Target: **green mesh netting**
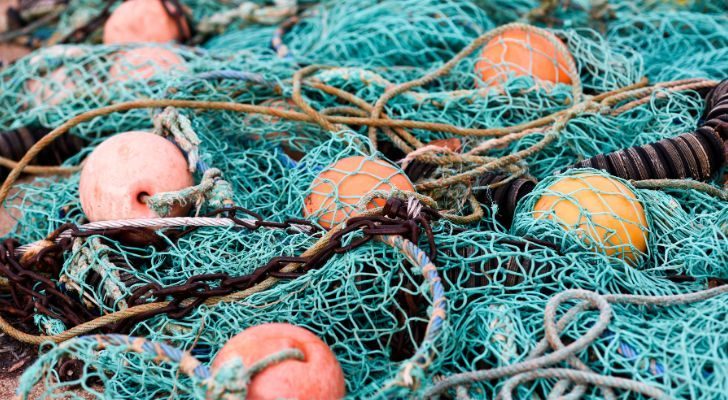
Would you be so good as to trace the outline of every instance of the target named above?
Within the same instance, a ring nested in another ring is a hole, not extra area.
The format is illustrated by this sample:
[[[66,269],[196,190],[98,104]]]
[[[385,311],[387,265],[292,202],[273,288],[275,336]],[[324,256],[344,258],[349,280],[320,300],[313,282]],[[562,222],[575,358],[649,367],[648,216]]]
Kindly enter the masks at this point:
[[[586,225],[580,234],[532,210],[550,184],[564,177],[551,175],[582,159],[694,130],[704,105],[698,92],[658,90],[643,104],[616,116],[598,109],[583,109],[556,131],[539,131],[491,149],[486,156],[499,157],[527,149],[553,133],[555,139],[518,163],[542,183],[519,206],[510,231],[495,221],[495,210],[485,204],[483,219],[465,226],[444,220],[434,223],[438,270],[443,278],[449,310],[433,363],[422,373],[423,389],[449,374],[512,364],[525,359],[544,334],[544,307],[551,296],[568,289],[584,289],[602,293],[661,295],[693,292],[705,288],[707,279],[728,279],[728,203],[697,190],[643,190],[624,182],[644,210],[645,250],[588,237],[600,224],[589,222],[594,216],[579,209]],[[156,45],[103,46],[93,42],[38,50],[0,72],[0,130],[36,124],[52,129],[78,113],[115,103],[146,98],[190,99],[260,104],[294,111],[292,75],[304,64],[333,65],[312,75],[311,80],[350,92],[371,105],[392,85],[412,80],[444,64],[477,37],[502,24],[521,19],[540,4],[534,1],[346,1],[311,3],[281,37],[291,57],[279,58],[270,46],[277,27],[259,24],[232,25],[199,47]],[[310,329],[332,348],[344,370],[350,397],[371,398],[394,376],[423,340],[432,300],[420,274],[396,250],[376,241],[330,259],[323,267],[235,302],[199,307],[180,320],[161,315],[132,325],[129,333],[176,345],[208,363],[228,339],[247,327],[266,322],[288,322]],[[571,53],[586,97],[628,86],[645,76],[654,82],[694,77],[721,79],[728,68],[728,21],[724,1],[560,2],[547,19],[533,15],[532,21],[556,34]],[[205,110],[181,110],[201,140],[200,155],[204,164],[220,169],[232,188],[234,203],[277,221],[302,216],[315,178],[337,161],[353,155],[395,164],[398,157],[387,151],[383,131],[377,133],[381,152],[373,152],[364,126],[350,125],[332,133],[314,124],[261,115]],[[595,372],[650,383],[676,398],[722,399],[728,391],[726,296],[683,306],[661,307],[615,305],[609,331],[577,356]],[[146,284],[177,285],[200,273],[247,274],[277,255],[301,255],[317,238],[273,229],[202,228],[169,243],[164,250],[88,240],[77,241],[65,260],[60,276],[69,293],[104,314],[123,309],[132,291]],[[571,107],[577,100],[572,84],[545,84],[529,76],[512,76],[500,86],[487,87],[476,70],[478,50],[455,65],[450,73],[391,99],[384,108],[388,116],[472,128],[504,127],[531,121]],[[98,398],[200,398],[202,389],[173,366],[111,348],[97,353],[81,342],[64,346],[43,346],[41,360],[25,374],[18,391],[27,394],[37,378],[43,398],[91,396]],[[65,222],[83,223],[77,175],[37,179],[21,186],[5,205],[17,209],[18,222],[10,236],[24,243],[40,240]],[[102,116],[74,127],[71,133],[88,140],[88,147],[65,164],[76,165],[106,136],[130,130],[153,130],[151,117],[160,111],[142,109]],[[470,213],[468,185],[462,183],[424,192],[442,209],[461,214]],[[101,1],[71,1],[57,29],[71,31],[75,19],[98,12]],[[317,111],[349,104],[331,94],[304,83],[302,98]],[[584,333],[598,317],[595,311],[582,313],[562,334],[565,342]],[[196,20],[234,6],[221,2],[185,1]],[[557,380],[545,379],[518,388],[520,398],[545,398]],[[466,390],[474,398],[494,398],[504,381],[476,382]],[[55,366],[70,358],[82,361],[82,375],[62,382]],[[471,163],[452,163],[414,184],[471,170]],[[34,322],[44,334],[60,333],[70,326],[41,315]],[[174,57],[136,62],[128,53],[143,48]],[[413,128],[409,132],[423,143],[453,135]],[[465,135],[463,153],[490,139]],[[589,388],[585,398],[601,398],[601,391]],[[619,398],[641,398],[633,393],[619,391]],[[722,170],[711,183],[722,185]]]

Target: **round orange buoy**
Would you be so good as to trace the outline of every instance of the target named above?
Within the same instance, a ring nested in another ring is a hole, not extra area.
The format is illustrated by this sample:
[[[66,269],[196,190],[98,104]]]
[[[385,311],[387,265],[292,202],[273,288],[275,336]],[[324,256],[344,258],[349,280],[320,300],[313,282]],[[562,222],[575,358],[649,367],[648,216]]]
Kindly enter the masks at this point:
[[[571,79],[568,74],[568,64],[573,61],[572,55],[560,52],[551,40],[562,43],[555,35],[545,31],[534,32],[517,27],[513,27],[496,36],[485,45],[475,67],[476,72],[487,85],[494,86],[504,83],[510,75],[521,76],[531,76],[539,80],[554,83],[572,84]]]
[[[299,349],[303,354],[304,360],[291,359],[270,365],[254,376],[248,387],[248,399],[254,400],[293,399],[342,399],[345,394],[345,382],[343,372],[334,354],[324,342],[306,329],[285,323],[269,323],[249,328],[238,334],[226,343],[213,360],[211,370],[213,375],[236,357],[247,367],[267,357],[286,349]]]
[[[66,67],[59,67],[46,75],[42,81],[36,79],[32,79],[27,82],[27,89],[28,93],[32,94],[33,102],[33,106],[47,105],[50,106],[56,106],[69,97],[76,87],[72,79],[69,79]]]
[[[104,25],[103,40],[104,44],[116,44],[142,42],[155,42],[162,43],[181,39],[189,35],[189,28],[184,18],[179,18],[179,22],[167,13],[161,0],[129,0],[120,4],[109,17]],[[182,10],[173,10],[175,5],[168,2],[166,7],[170,7],[170,11],[177,12]]]
[[[414,191],[414,187],[405,174],[395,167],[379,159],[370,159],[360,156],[355,156],[342,159],[324,169],[313,182],[310,189],[311,193],[305,200],[304,213],[305,217],[316,216],[320,225],[328,230],[356,213],[355,206],[363,196],[372,191],[377,190],[389,191],[395,188],[408,191]],[[372,208],[385,205],[384,199],[375,199],[366,206]]]
[[[86,160],[81,174],[79,188],[81,205],[89,221],[158,217],[146,204],[145,197],[164,192],[180,190],[193,184],[193,177],[189,171],[186,158],[174,144],[160,136],[148,132],[132,131],[119,134],[104,141],[92,152]],[[188,206],[172,208],[171,216],[183,216],[190,210]]]
[[[563,177],[548,187],[546,193],[539,198],[534,207],[534,218],[539,219],[551,219],[557,222],[566,230],[582,229],[583,235],[582,239],[588,244],[596,242],[608,255],[614,255],[630,261],[636,261],[638,255],[647,251],[648,228],[643,207],[633,192],[618,180],[605,176],[588,173],[582,173],[571,176]]]
[[[118,81],[137,80],[147,80],[160,72],[181,71],[186,71],[183,59],[172,51],[166,49],[154,47],[142,47],[118,53],[116,60],[109,70],[110,79]]]
[[[56,106],[73,94],[77,87],[74,81],[82,79],[80,70],[76,69],[69,70],[66,66],[59,66],[58,68],[47,70],[42,79],[28,79],[26,88],[28,93],[32,95],[33,102],[32,106],[38,106],[43,105],[52,106]],[[63,57],[76,57],[81,55],[85,52],[77,46],[56,45],[42,50],[37,54],[30,58],[29,63],[32,66],[43,67],[48,59],[57,59]]]

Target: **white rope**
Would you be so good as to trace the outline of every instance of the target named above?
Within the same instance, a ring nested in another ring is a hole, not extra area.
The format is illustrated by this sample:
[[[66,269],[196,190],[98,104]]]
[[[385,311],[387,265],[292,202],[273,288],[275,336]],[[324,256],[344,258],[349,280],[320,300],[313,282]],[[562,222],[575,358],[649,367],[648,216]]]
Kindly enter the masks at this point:
[[[89,230],[97,230],[127,228],[149,228],[156,229],[176,227],[224,227],[239,226],[236,222],[228,218],[212,217],[174,217],[170,218],[159,218],[137,219],[115,220],[93,222],[79,226],[80,231]],[[39,241],[18,247],[15,251],[16,255],[22,255],[29,249],[44,241]],[[312,228],[306,225],[290,224],[290,227],[302,233],[311,233]],[[56,242],[64,238],[69,238],[72,234],[72,230],[67,230],[57,235]],[[257,220],[251,219],[239,219],[243,222],[249,224],[255,224]],[[272,229],[281,229],[279,228],[269,228]]]
[[[420,201],[413,197],[409,197],[407,203],[407,213],[409,218],[412,219],[416,218],[420,215],[423,205]]]

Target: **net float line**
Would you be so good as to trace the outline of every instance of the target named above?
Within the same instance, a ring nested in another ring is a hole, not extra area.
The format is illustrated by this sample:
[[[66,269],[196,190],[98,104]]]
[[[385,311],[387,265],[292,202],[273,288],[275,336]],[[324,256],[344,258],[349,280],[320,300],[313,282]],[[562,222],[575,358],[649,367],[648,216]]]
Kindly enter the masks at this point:
[[[575,164],[572,168],[592,168],[604,170],[615,176],[633,180],[664,179],[682,179],[707,180],[723,167],[726,161],[726,143],[728,139],[728,78],[714,87],[707,95],[704,115],[699,126],[695,131],[641,146],[635,146],[606,154],[601,154]]]
[[[233,111],[234,112],[263,114],[294,121],[313,123],[323,123],[329,127],[333,124],[354,125],[364,125],[374,127],[423,129],[465,136],[502,136],[558,122],[562,126],[573,116],[592,107],[602,108],[598,102],[616,94],[630,94],[637,87],[643,87],[644,81],[618,90],[594,97],[587,102],[579,103],[572,107],[532,121],[508,127],[490,128],[463,128],[448,124],[422,121],[389,119],[381,116],[376,118],[329,115],[323,115],[309,107],[307,111],[315,116],[304,113],[257,105],[228,102],[163,99],[149,99],[129,101],[101,107],[78,114],[52,130],[33,145],[10,172],[0,188],[0,201],[4,201],[11,187],[21,173],[40,152],[52,142],[79,124],[100,116],[137,109],[150,108],[164,108],[169,106],[180,108]],[[478,175],[493,169],[504,168],[528,155],[539,151],[554,139],[554,135],[547,134],[543,140],[518,154],[491,161],[472,170],[435,181],[421,183],[418,189],[425,190],[467,181]],[[699,84],[716,84],[708,80],[699,80]],[[454,154],[447,157],[459,157]]]

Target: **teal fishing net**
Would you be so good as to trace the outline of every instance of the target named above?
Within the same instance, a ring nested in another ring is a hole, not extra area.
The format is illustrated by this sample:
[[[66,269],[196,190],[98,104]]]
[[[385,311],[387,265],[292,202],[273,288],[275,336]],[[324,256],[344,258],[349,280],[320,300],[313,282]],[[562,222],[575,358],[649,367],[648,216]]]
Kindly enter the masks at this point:
[[[568,2],[538,11],[538,1],[352,1],[300,2],[296,21],[231,24],[196,47],[170,44],[100,45],[92,34],[85,42],[40,49],[0,71],[0,131],[34,125],[50,130],[81,113],[127,101],[163,99],[233,102],[307,114],[292,98],[299,92],[293,75],[307,64],[327,65],[301,78],[301,100],[323,114],[365,118],[386,90],[440,68],[480,36],[504,24],[525,18],[555,34],[573,56],[575,75],[569,83],[548,84],[528,76],[510,76],[502,86],[489,86],[476,71],[480,48],[456,62],[450,71],[390,98],[382,110],[390,118],[482,130],[515,126],[559,113],[545,127],[459,136],[445,129],[416,126],[405,129],[420,145],[385,127],[370,135],[365,122],[335,123],[333,127],[268,114],[177,108],[199,138],[200,165],[219,169],[230,188],[233,203],[274,221],[305,217],[306,198],[318,190],[310,184],[332,163],[353,156],[401,167],[450,154],[431,150],[410,157],[402,150],[457,136],[468,161],[440,162],[430,175],[411,179],[422,200],[450,215],[464,216],[478,211],[468,198],[479,189],[471,177],[442,184],[446,179],[478,169],[538,179],[537,187],[518,203],[512,227],[495,218],[499,207],[483,202],[481,218],[465,222],[445,218],[432,222],[437,267],[448,312],[438,336],[430,342],[426,333],[435,301],[421,267],[408,262],[402,252],[376,240],[334,256],[320,267],[232,301],[195,306],[184,316],[157,315],[121,325],[125,333],[172,345],[208,364],[228,339],[251,325],[282,321],[305,327],[329,345],[343,368],[349,397],[420,397],[453,374],[498,368],[526,361],[545,335],[544,312],[552,296],[577,288],[605,295],[669,296],[697,292],[728,278],[728,201],[692,188],[645,189],[617,179],[634,197],[585,184],[591,196],[621,197],[641,206],[644,216],[638,225],[623,219],[616,226],[634,225],[640,234],[628,238],[606,228],[599,214],[576,202],[580,230],[535,211],[538,200],[555,193],[548,186],[566,177],[587,173],[609,180],[607,173],[592,170],[561,172],[579,160],[633,146],[646,144],[695,130],[705,106],[703,86],[673,91],[669,85],[609,103],[589,100],[647,79],[652,83],[690,78],[723,79],[728,63],[728,26],[722,1]],[[247,230],[229,226],[199,228],[178,238],[173,232],[160,233],[160,246],[140,245],[98,236],[74,239],[54,280],[83,305],[103,316],[126,309],[135,291],[148,285],[175,286],[201,274],[248,275],[277,255],[298,256],[313,246],[321,236],[288,229]],[[674,398],[722,399],[727,391],[725,294],[684,305],[657,306],[614,303],[608,328],[574,356],[596,373],[647,383]],[[98,351],[92,341],[42,345],[38,361],[23,374],[18,391],[22,396],[39,389],[43,398],[204,398],[202,382],[181,372],[179,366],[113,346]],[[18,186],[5,203],[18,221],[9,236],[24,244],[42,240],[66,222],[86,223],[78,196],[79,173],[41,178]],[[84,150],[63,164],[76,166],[107,136],[131,130],[155,130],[153,119],[162,108],[141,108],[99,116],[72,127],[69,133],[85,140]],[[410,388],[388,387],[424,342],[435,350],[430,365],[411,372],[420,385]],[[56,29],[70,32],[102,2],[71,1]],[[507,377],[470,381],[457,390],[474,398],[494,398],[505,386]],[[564,344],[577,340],[599,321],[598,310],[580,312],[560,335]],[[184,1],[194,22],[234,8],[243,2]],[[515,396],[545,399],[560,380],[549,378],[518,385]],[[74,326],[38,311],[31,325],[45,335],[59,334]],[[329,88],[358,97],[357,112],[352,105]],[[589,385],[583,398],[602,398],[602,390]],[[647,397],[632,391],[617,390],[617,399]],[[205,202],[192,212],[202,215],[216,208]],[[723,186],[723,169],[708,184]],[[345,234],[344,243],[355,242],[361,232]],[[204,168],[195,173],[196,184],[205,178]],[[594,232],[604,233],[612,239],[595,240]],[[319,224],[322,212],[308,217]],[[557,194],[563,202],[574,194]],[[148,297],[146,303],[168,299]],[[424,236],[418,246],[428,249]]]

